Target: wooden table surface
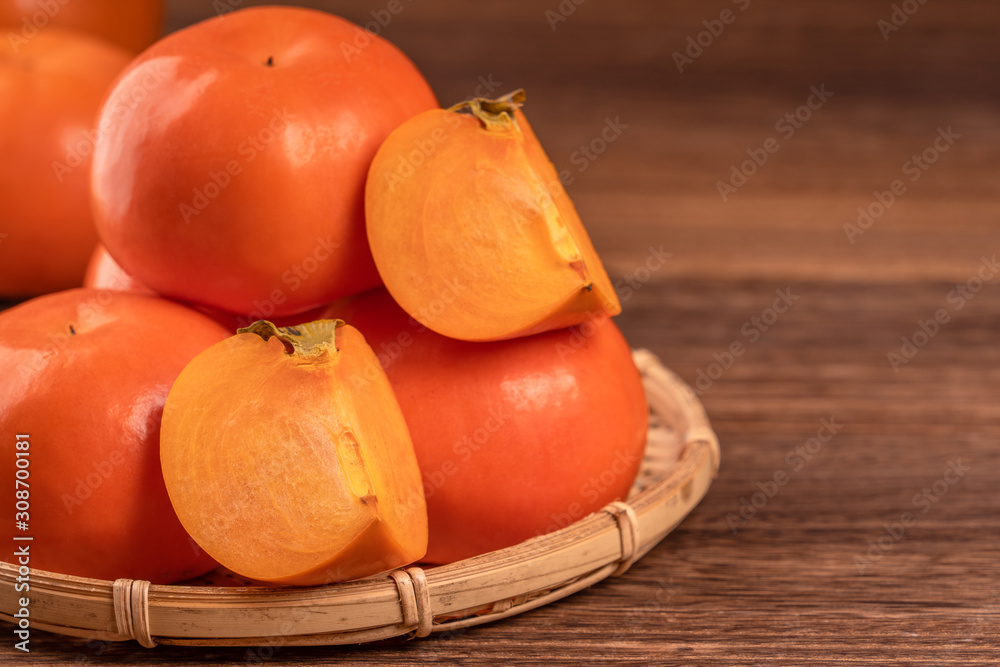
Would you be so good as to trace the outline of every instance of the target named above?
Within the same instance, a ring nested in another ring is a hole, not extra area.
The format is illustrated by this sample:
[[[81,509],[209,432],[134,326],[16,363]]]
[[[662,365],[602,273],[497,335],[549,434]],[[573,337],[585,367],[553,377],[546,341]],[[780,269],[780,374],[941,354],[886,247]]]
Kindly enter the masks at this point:
[[[717,3],[569,0],[470,3],[403,0],[401,12],[381,31],[417,61],[445,105],[484,87],[528,89],[527,113],[555,164],[574,178],[569,189],[612,275],[632,281],[619,322],[633,346],[649,347],[701,393],[723,449],[722,469],[709,494],[681,526],[623,576],[527,614],[452,636],[346,648],[186,649],[79,641],[36,632],[30,656],[15,655],[11,641],[0,642],[0,662],[160,664],[266,661],[284,664],[582,664],[987,665],[1000,663],[1000,270],[1000,200],[996,184],[1000,156],[1000,4],[986,0],[896,3],[855,0],[721,0]],[[674,58],[727,8],[734,19],[679,71]],[[211,2],[170,1],[170,30],[214,14]],[[307,2],[363,23],[388,2]],[[766,160],[722,197],[718,186],[767,145]],[[672,255],[646,271],[652,248]],[[727,358],[732,343],[743,343],[743,355]],[[873,216],[858,227],[859,206]]]

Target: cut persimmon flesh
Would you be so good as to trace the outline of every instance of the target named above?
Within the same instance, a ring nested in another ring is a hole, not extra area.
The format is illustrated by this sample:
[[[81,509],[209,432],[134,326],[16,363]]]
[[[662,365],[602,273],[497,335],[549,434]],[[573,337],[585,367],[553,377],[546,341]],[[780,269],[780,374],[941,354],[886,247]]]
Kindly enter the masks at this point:
[[[398,403],[373,351],[357,330],[333,319],[320,321],[281,329],[266,321],[257,322],[199,355],[180,373],[169,394],[162,418],[161,463],[168,493],[180,521],[198,545],[228,569],[252,579],[285,584],[321,584],[367,576],[421,559],[427,547],[427,516],[420,475],[410,436]]]
[[[621,311],[617,296],[586,231],[555,170],[520,109],[525,93],[518,91],[497,100],[475,99],[450,108],[426,111],[405,122],[386,139],[371,165],[366,186],[366,221],[368,240],[381,277],[391,295],[415,320],[443,335],[471,342],[508,339],[578,324],[599,314],[616,315]]]

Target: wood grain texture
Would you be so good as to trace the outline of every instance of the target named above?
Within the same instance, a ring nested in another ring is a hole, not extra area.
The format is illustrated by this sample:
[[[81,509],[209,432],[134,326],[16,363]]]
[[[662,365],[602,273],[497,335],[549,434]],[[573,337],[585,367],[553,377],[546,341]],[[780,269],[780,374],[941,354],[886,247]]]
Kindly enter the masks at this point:
[[[955,294],[1000,247],[1000,211],[995,172],[1000,160],[1000,94],[994,80],[1000,64],[1000,4],[986,0],[929,1],[886,41],[875,23],[891,16],[891,1],[756,0],[681,74],[671,56],[732,2],[586,1],[552,31],[544,12],[560,2],[459,3],[403,0],[404,10],[382,31],[422,67],[443,104],[467,97],[486,79],[503,91],[527,87],[527,114],[557,167],[574,177],[568,187],[614,278],[624,280],[621,327],[634,347],[648,347],[691,384],[712,382],[701,396],[723,447],[723,469],[705,500],[678,529],[623,576],[522,616],[446,637],[352,648],[176,649],[90,643],[39,633],[33,637],[33,663],[216,664],[244,661],[296,664],[420,665],[424,664],[907,665],[991,665],[1000,657],[1000,344],[1000,273],[969,299]],[[903,174],[904,164],[949,126],[962,136],[852,245],[842,228]],[[716,184],[770,136],[781,146],[726,202]],[[807,100],[810,87],[824,85],[835,94],[788,140],[774,124]],[[894,370],[887,358],[941,309],[949,318],[911,360]],[[629,125],[595,160],[582,162],[580,148],[598,136],[610,117]],[[306,3],[363,22],[388,3],[343,1]],[[211,2],[169,2],[171,29],[213,14]],[[770,317],[777,289],[798,297],[786,312]],[[727,370],[713,367],[736,342],[744,349]],[[841,427],[829,442],[814,441],[823,419]],[[11,641],[0,642],[0,662],[15,662]],[[658,266],[649,250],[661,246],[671,257]],[[740,522],[742,501],[761,505]]]

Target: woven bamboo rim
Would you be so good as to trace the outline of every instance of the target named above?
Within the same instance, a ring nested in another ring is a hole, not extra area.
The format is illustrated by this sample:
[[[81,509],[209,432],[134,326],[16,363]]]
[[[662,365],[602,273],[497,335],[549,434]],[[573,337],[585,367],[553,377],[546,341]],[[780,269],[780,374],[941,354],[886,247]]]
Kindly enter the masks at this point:
[[[650,435],[640,475],[626,502],[617,502],[562,529],[502,550],[436,568],[407,567],[376,578],[328,586],[285,588],[160,585],[129,579],[105,581],[34,570],[30,571],[31,627],[67,635],[107,641],[137,640],[141,645],[259,646],[355,644],[411,634],[421,638],[435,632],[453,631],[522,613],[577,592],[605,578],[620,575],[675,528],[703,498],[717,472],[720,459],[719,443],[694,392],[647,350],[637,350],[633,358],[641,372],[651,411]],[[0,618],[13,623],[19,595],[13,591],[18,566],[0,562]]]

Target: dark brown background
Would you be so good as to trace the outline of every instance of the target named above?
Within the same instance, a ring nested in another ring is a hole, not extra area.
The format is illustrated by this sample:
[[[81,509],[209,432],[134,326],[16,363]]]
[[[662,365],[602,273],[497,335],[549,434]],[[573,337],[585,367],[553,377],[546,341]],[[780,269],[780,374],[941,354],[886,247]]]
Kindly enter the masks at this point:
[[[634,346],[650,347],[691,384],[736,340],[747,349],[701,396],[723,445],[723,470],[708,496],[683,525],[626,574],[546,608],[455,636],[358,648],[246,650],[191,650],[82,643],[39,633],[31,658],[44,663],[90,659],[134,664],[217,663],[259,658],[294,664],[536,664],[546,659],[571,664],[996,664],[1000,650],[1000,490],[1000,345],[1000,274],[957,310],[947,293],[972,277],[1000,245],[1000,208],[996,180],[1000,154],[1000,4],[987,0],[929,0],[885,41],[876,24],[894,11],[888,1],[752,0],[746,2],[585,1],[553,30],[545,11],[559,11],[560,0],[491,3],[403,0],[404,9],[381,31],[421,67],[444,105],[468,97],[484,80],[497,82],[499,92],[526,87],[528,116],[557,167],[575,176],[569,189],[613,277],[634,276],[653,246],[673,255],[626,299],[620,325]],[[782,147],[726,202],[715,184],[773,135]],[[908,190],[852,245],[842,227],[900,177]],[[728,7],[737,19],[681,74],[671,56]],[[894,372],[887,357],[941,308],[950,318],[908,364]],[[917,182],[908,181],[902,166],[948,127],[961,136]],[[834,94],[790,140],[775,132],[775,122],[805,102],[813,85]],[[572,155],[597,137],[610,117],[629,126],[584,172]],[[780,471],[790,480],[735,532],[726,520]],[[771,305],[779,288],[800,298],[753,342],[742,328]],[[211,1],[170,1],[170,30],[214,14]],[[363,23],[389,2],[303,2]],[[798,470],[794,451],[816,434],[823,418],[844,426]],[[897,539],[885,535],[908,512],[917,518]],[[957,478],[945,473],[957,462],[969,469]],[[10,642],[1,642],[0,656],[13,662]],[[937,502],[919,499],[925,488]]]

